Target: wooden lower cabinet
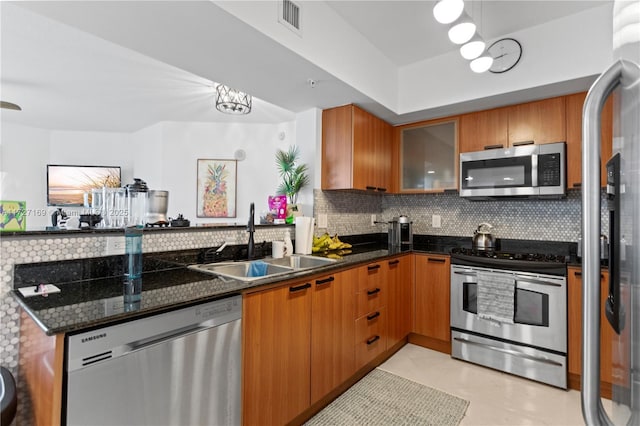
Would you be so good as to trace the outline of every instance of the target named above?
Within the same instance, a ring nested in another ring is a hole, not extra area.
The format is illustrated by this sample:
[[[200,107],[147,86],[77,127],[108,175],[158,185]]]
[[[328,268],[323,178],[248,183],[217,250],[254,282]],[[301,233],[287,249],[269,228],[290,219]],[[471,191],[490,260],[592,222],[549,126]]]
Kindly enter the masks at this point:
[[[305,281],[245,295],[243,301],[243,425],[284,425],[310,406],[311,320],[311,309],[312,291],[310,282]]]
[[[411,322],[412,318],[410,309],[412,297],[412,282],[413,272],[412,261],[413,257],[410,254],[385,261],[384,265],[386,272],[388,294],[387,299],[387,315],[388,319],[387,330],[388,341],[387,342],[388,349],[407,337],[411,331]]]
[[[569,387],[575,389],[580,389],[582,362],[582,282],[581,267],[569,267],[568,268],[568,359]],[[601,322],[600,343],[601,347],[600,361],[601,395],[611,399],[611,385],[613,381],[612,360],[612,346],[615,333],[608,323],[603,309],[608,293],[608,271],[602,270],[600,288],[601,294]]]
[[[387,317],[386,308],[388,292],[387,279],[387,270],[383,260],[357,268],[358,282],[356,295],[357,305],[357,312],[355,320],[356,332],[355,344],[356,358],[356,370],[362,367],[386,350],[387,344]]]
[[[413,332],[422,337],[421,342],[415,342],[443,352],[450,353],[451,342],[450,333],[450,257],[445,255],[415,254],[414,315]]]
[[[349,378],[355,371],[355,353],[354,349],[355,329],[354,321],[355,311],[355,300],[354,296],[357,285],[357,272],[352,269],[312,280],[311,349],[311,404],[315,403]]]

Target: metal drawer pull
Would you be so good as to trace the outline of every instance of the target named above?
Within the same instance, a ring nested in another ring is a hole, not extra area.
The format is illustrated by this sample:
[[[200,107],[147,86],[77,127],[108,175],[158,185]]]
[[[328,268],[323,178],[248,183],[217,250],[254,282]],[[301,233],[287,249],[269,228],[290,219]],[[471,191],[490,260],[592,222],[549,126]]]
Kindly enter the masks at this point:
[[[534,140],[529,140],[527,141],[521,141],[512,143],[512,146],[516,147],[517,146],[530,145],[535,144]]]
[[[309,283],[305,283],[305,284],[298,286],[290,287],[289,290],[291,293],[304,290],[310,288],[311,286],[311,284]]]
[[[321,285],[329,283],[335,280],[336,279],[332,276],[329,277],[325,279],[320,280],[316,280],[316,285]]]
[[[386,192],[387,190],[386,188],[382,187],[377,187],[377,191],[382,192]]]
[[[380,265],[378,264],[374,265],[372,265],[367,267],[368,271],[376,270],[380,268]]]
[[[580,271],[574,271],[574,276],[577,277],[582,277],[582,272]],[[604,279],[604,275],[602,273],[600,276],[601,279]]]
[[[495,144],[493,145],[488,145],[484,146],[484,150],[497,149],[502,149],[503,147],[503,145],[501,144]]]
[[[366,190],[374,190],[375,192],[376,188],[375,186],[366,186],[366,188],[365,186]]]
[[[445,263],[446,261],[446,259],[438,258],[430,258],[430,257],[426,260],[429,262]]]
[[[461,275],[469,276],[473,277],[477,276],[477,273],[475,272],[468,272],[454,271],[454,274]]]
[[[389,266],[398,265],[396,264],[400,263],[400,261],[396,259],[397,260],[389,261],[388,264]]]
[[[367,345],[371,345],[372,344],[381,338],[380,337],[379,335],[378,335],[376,335],[370,338],[366,341]]]
[[[379,293],[381,291],[380,288],[377,288],[373,290],[368,290],[367,293],[367,295],[371,296],[377,294],[375,293]]]
[[[380,316],[380,312],[376,311],[376,312],[372,314],[367,316],[367,320],[370,321]]]
[[[549,359],[530,355],[517,351],[509,349],[502,348],[487,344],[473,341],[462,338],[456,337],[453,339],[462,343],[477,346],[504,353],[514,356],[539,362],[556,366],[562,366],[562,364],[558,362]]]

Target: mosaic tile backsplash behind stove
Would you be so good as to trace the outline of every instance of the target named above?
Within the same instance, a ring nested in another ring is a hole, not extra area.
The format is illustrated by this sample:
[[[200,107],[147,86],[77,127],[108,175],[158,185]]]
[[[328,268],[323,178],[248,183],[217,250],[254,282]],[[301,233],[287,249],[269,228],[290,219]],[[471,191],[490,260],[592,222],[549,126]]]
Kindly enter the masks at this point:
[[[493,235],[498,238],[576,242],[580,236],[581,218],[581,193],[577,191],[570,191],[565,199],[555,200],[504,199],[492,201],[471,201],[461,198],[456,194],[419,194],[385,195],[340,191],[328,191],[314,190],[314,216],[326,213],[328,225],[327,230],[330,234],[349,235],[376,232],[386,232],[387,227],[386,222],[402,214],[406,215],[412,220],[414,233],[419,234],[458,236],[472,236],[479,223],[488,222],[494,226]],[[603,192],[601,199],[602,227],[605,234],[608,227],[608,216],[606,212],[606,196]],[[441,219],[441,228],[432,227],[432,215],[439,215]],[[371,225],[371,215],[375,215],[377,221],[382,223]]]

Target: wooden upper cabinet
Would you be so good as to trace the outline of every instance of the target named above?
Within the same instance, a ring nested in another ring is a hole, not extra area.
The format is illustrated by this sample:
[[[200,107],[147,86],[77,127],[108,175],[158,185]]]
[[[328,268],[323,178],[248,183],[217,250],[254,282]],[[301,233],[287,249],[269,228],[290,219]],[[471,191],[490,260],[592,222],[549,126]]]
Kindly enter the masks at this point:
[[[398,127],[396,131],[399,132],[399,192],[441,192],[447,189],[457,189],[457,167],[458,163],[457,150],[457,134],[458,120],[453,118],[442,120],[435,120]]]
[[[459,121],[460,125],[459,148],[459,153],[478,151],[485,149],[492,146],[501,145],[506,148],[508,144],[508,113],[506,108],[500,108],[462,115]]]
[[[538,101],[511,106],[507,108],[508,114],[508,142],[509,146],[514,146],[521,143],[532,141],[536,144],[540,144],[566,141],[565,97],[557,97]]]
[[[460,117],[459,153],[477,151],[493,148],[506,148],[532,142],[538,144],[566,141],[565,97],[557,97],[548,99],[489,110],[465,114]]]
[[[343,189],[349,189],[370,190],[384,192],[390,189],[392,126],[353,104],[329,109],[323,111],[322,118],[322,190]]]
[[[567,188],[580,187],[582,180],[582,112],[584,103],[586,96],[586,92],[582,92],[566,96],[567,162]],[[613,126],[613,97],[610,97],[605,104],[602,114],[601,123],[601,186],[606,186],[606,163],[611,156],[612,152]]]

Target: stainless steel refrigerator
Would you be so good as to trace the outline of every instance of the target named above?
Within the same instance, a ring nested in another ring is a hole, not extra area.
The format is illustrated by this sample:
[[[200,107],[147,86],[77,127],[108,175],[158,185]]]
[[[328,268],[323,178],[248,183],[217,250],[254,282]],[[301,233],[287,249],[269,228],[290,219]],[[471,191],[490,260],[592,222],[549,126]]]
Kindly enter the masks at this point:
[[[582,410],[586,425],[640,425],[640,19],[640,0],[616,0],[613,4],[613,41],[614,63],[598,77],[590,89],[584,104],[583,117],[583,165],[582,225],[583,253]],[[607,164],[606,211],[609,221],[609,283],[606,303],[600,307],[600,256],[601,210],[600,165],[601,150],[600,131],[600,117],[604,103],[610,95],[614,98],[614,154]],[[610,417],[603,408],[600,397],[600,327],[612,327],[616,336],[612,346],[613,378],[613,409]],[[600,322],[600,309],[605,311],[607,321]]]

